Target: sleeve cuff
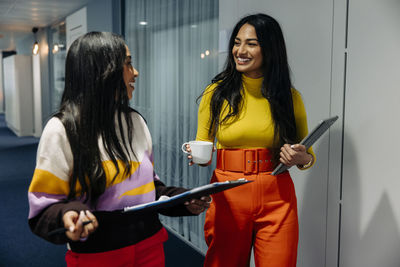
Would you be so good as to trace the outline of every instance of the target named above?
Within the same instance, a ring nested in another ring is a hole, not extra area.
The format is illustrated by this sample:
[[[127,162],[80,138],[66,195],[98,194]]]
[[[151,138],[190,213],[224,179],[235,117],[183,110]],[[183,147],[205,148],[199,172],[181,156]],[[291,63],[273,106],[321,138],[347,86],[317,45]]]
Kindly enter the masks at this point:
[[[315,158],[313,154],[309,153],[310,154],[312,158],[310,162],[304,165],[297,165],[298,169],[302,170],[306,170],[310,168],[314,165],[315,161]]]

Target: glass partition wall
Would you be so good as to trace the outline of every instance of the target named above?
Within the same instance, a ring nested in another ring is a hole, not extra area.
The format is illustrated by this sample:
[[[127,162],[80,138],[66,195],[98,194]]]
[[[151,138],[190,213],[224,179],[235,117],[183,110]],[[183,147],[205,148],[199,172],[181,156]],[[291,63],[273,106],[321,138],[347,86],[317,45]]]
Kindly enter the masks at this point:
[[[50,62],[51,76],[50,74],[51,94],[51,112],[55,112],[59,107],[63,91],[64,91],[65,75],[65,63],[67,51],[66,50],[66,27],[65,22],[62,22],[50,28],[49,42]]]
[[[181,144],[187,141],[195,139],[197,124],[197,114],[198,104],[196,100],[217,73],[218,69],[218,1],[210,0],[125,0],[124,23],[125,37],[132,54],[134,66],[139,72],[131,105],[145,117],[151,132],[153,140],[155,168],[162,181],[168,185],[173,185],[191,188],[209,183],[215,163],[208,167],[188,166],[188,161],[185,154],[181,152]],[[164,224],[175,231],[201,251],[205,253],[206,249],[203,234],[203,228],[205,213],[199,216],[175,218],[165,217],[161,218]]]

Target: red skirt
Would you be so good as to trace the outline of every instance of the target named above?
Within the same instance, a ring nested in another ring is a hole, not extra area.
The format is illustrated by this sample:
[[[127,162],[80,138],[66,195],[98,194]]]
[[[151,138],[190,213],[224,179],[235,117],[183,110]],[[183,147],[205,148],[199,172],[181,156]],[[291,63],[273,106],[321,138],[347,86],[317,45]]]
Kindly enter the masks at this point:
[[[134,267],[138,266],[143,267],[165,267],[165,260],[163,244],[168,238],[168,234],[164,227],[161,230],[152,236],[136,244],[119,249],[100,253],[78,253],[68,250],[65,257],[66,261],[68,267]]]

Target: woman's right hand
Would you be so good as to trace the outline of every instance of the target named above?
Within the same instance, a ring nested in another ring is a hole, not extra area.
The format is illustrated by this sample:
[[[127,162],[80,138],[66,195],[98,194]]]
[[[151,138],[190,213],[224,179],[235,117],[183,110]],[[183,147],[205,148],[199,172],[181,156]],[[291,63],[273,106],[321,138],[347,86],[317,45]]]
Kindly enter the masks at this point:
[[[74,241],[85,241],[91,233],[93,233],[98,227],[98,222],[95,216],[88,210],[84,211],[83,210],[79,212],[70,210],[66,212],[63,217],[64,228],[68,229],[66,232],[66,236],[70,239]],[[88,221],[92,221],[84,226],[83,223]]]
[[[189,161],[190,159],[189,166],[191,166],[195,163],[192,161],[192,155],[190,153],[191,153],[191,149],[189,144],[186,144],[186,150],[189,154],[188,155],[187,157]]]

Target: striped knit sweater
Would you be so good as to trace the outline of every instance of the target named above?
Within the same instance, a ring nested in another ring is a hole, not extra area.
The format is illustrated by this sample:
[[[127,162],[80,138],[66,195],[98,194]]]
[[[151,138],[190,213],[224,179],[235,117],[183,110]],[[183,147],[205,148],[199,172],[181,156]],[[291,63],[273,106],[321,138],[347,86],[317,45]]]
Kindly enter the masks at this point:
[[[38,149],[36,166],[28,194],[29,204],[29,224],[34,233],[53,243],[64,243],[68,242],[72,250],[78,252],[101,252],[119,248],[139,242],[153,235],[162,228],[157,213],[133,214],[125,214],[120,211],[125,207],[145,203],[156,200],[161,195],[173,196],[186,190],[182,188],[166,187],[155,173],[153,167],[152,140],[144,119],[136,112],[132,110],[133,134],[132,147],[138,160],[130,162],[132,171],[128,177],[123,177],[124,169],[122,163],[118,162],[120,174],[112,181],[117,171],[106,153],[100,138],[99,143],[103,167],[106,173],[106,190],[100,197],[95,210],[84,204],[82,200],[68,201],[67,197],[69,192],[69,181],[73,168],[73,156],[63,124],[58,118],[54,117],[50,119],[45,128],[41,137]],[[86,242],[73,242],[67,239],[64,234],[48,238],[47,233],[56,228],[63,227],[62,216],[68,210],[80,211],[86,209],[92,210],[96,216],[100,225],[96,232],[90,236]],[[160,213],[172,216],[191,215],[183,205],[165,210]],[[79,194],[80,190],[79,183],[76,188]],[[126,135],[126,125],[122,126]]]

